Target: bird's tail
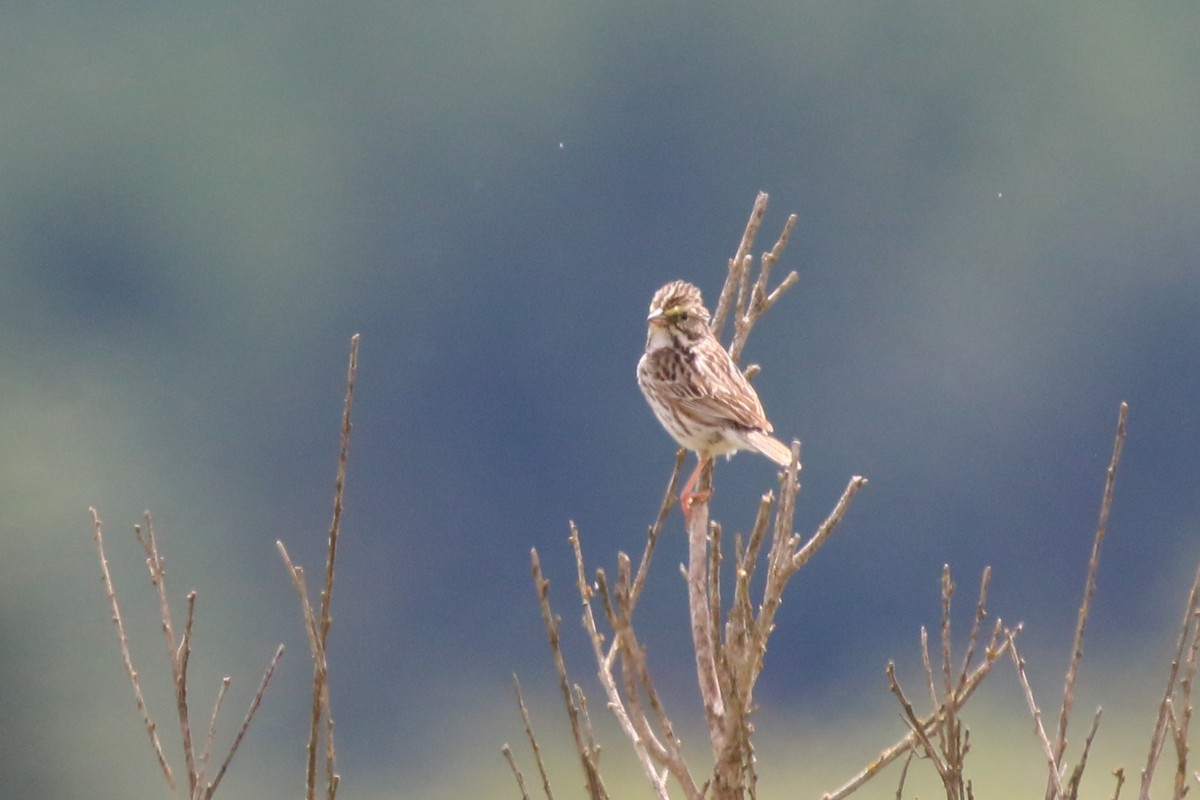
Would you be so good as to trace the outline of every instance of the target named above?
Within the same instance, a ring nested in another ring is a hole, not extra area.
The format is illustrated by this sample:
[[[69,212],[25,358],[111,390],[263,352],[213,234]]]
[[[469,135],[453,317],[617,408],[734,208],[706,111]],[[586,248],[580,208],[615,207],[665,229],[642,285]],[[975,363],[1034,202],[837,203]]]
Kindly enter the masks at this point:
[[[749,431],[744,434],[747,442],[757,451],[776,462],[781,467],[789,467],[791,460],[791,448],[768,434],[758,431]]]

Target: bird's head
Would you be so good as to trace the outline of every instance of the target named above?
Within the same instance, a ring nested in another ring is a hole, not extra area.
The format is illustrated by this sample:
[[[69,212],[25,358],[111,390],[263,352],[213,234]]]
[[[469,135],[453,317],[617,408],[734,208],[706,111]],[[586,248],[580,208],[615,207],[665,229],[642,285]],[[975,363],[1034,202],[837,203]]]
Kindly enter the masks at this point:
[[[651,303],[647,319],[649,328],[648,345],[663,346],[673,342],[690,345],[710,334],[710,314],[704,306],[700,290],[692,284],[679,280],[667,284],[656,292]]]

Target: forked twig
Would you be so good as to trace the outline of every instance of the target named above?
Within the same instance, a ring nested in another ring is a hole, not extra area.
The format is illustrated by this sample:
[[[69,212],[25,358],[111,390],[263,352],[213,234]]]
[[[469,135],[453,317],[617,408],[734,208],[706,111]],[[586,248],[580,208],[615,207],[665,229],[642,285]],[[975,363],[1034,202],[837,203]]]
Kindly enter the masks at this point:
[[[902,707],[903,712],[903,718],[910,730],[910,734],[921,747],[925,757],[931,762],[944,783],[948,776],[947,767],[942,758],[938,747],[934,746],[922,721],[917,717],[914,707],[901,688],[895,675],[895,666],[894,662],[889,661],[886,668],[890,691],[895,694]]]
[[[909,733],[880,753],[877,757],[839,788],[822,796],[822,800],[842,800],[860,788],[898,758],[916,748],[933,728],[943,724],[952,704],[955,713],[962,708],[998,660],[1008,651],[1010,644],[1008,640],[1001,637],[1002,623],[998,618],[989,643],[985,649],[983,661],[960,681],[953,696],[944,698],[937,709],[931,714],[918,720],[920,733],[911,727]],[[1022,629],[1019,623],[1013,631],[1014,637]],[[981,594],[987,585],[984,581],[981,586]],[[970,794],[968,784],[968,799]]]
[[[1148,799],[1150,786],[1165,739],[1181,668],[1194,670],[1195,655],[1200,635],[1200,567],[1198,567],[1188,597],[1173,658],[1168,671],[1168,678],[1151,738],[1150,749],[1141,777],[1140,800]],[[1190,691],[1191,683],[1189,679],[1186,689],[1188,693],[1185,703],[1190,708]],[[1179,783],[1178,772],[1186,769],[1186,764],[1182,762],[1178,765],[1176,782]]]
[[[284,645],[280,644],[265,672],[241,725],[238,730],[227,754],[220,766],[214,779],[204,790],[204,800],[210,800],[224,775],[239,747],[259,706],[276,667],[284,651]]]
[[[1062,774],[1060,758],[1048,737],[1042,719],[1042,713],[1037,703],[1025,669],[1025,661],[1019,654],[1015,644],[1013,631],[1005,631],[1009,649],[1026,702],[1035,724],[1035,732],[1042,747],[1047,764],[1049,779],[1055,797],[1063,797]]]
[[[544,577],[537,551],[535,547],[531,551],[532,571],[543,619],[559,679],[560,689],[563,696],[576,745],[586,779],[589,796],[594,800],[606,799],[608,795],[598,768],[598,750],[585,731],[583,716],[571,688],[560,644],[561,618],[552,611],[549,599],[550,581]]]
[[[187,668],[189,657],[189,635],[185,635],[177,647],[165,584],[165,562],[159,552],[151,515],[148,511],[144,513],[145,530],[137,524],[134,528],[135,536],[144,549],[151,582],[157,591],[162,630],[170,666],[176,703],[176,714],[180,727],[186,768],[188,776],[189,796],[194,797],[197,789],[198,776],[192,744],[187,699]],[[191,619],[190,612],[185,629],[190,635]],[[194,595],[189,602],[189,608],[194,608]]]
[[[145,512],[145,529],[135,525],[135,536],[146,552],[151,581],[158,593],[161,622],[167,646],[175,692],[177,713],[183,733],[184,755],[189,777],[188,797],[194,800],[210,800],[242,742],[284,649],[283,644],[279,645],[247,713],[213,781],[205,786],[203,779],[209,765],[220,709],[230,682],[228,677],[223,679],[211,717],[203,751],[197,759],[192,741],[189,720],[187,680],[197,592],[189,592],[183,635],[176,645],[165,584],[165,561],[159,551],[150,513]],[[103,545],[101,525],[96,509],[92,508],[94,535],[100,558],[103,579],[116,626],[124,663],[135,692],[135,698],[148,732],[157,759],[167,781],[172,797],[177,791],[172,772],[145,703],[137,673],[134,669]]]
[[[128,640],[123,623],[103,544],[102,523],[94,506],[89,509],[93,523],[93,536],[97,546],[102,572],[102,577],[112,614],[113,621],[116,625],[121,653],[126,672],[133,686],[137,707],[141,715],[157,760],[167,782],[171,795],[175,797],[177,789],[172,771],[166,759],[157,731],[157,727],[150,715],[146,705],[138,674],[133,665]]]
[[[944,565],[940,582],[941,613],[940,618],[940,668],[935,670],[930,651],[928,630],[923,625],[920,629],[920,652],[926,688],[932,707],[940,712],[930,726],[919,719],[895,676],[894,663],[889,661],[887,669],[889,688],[901,704],[904,718],[910,730],[914,750],[919,743],[922,755],[936,768],[948,800],[969,800],[972,795],[971,783],[964,780],[964,763],[970,748],[970,733],[962,724],[957,712],[965,700],[969,678],[967,671],[978,640],[982,619],[986,616],[985,601],[990,570],[985,569],[980,586],[980,594],[961,672],[956,676],[953,668],[951,612],[955,587],[949,565]],[[986,652],[989,659],[997,653],[1000,625],[998,620]],[[931,733],[936,731],[936,746]]]
[[[766,192],[758,192],[751,213],[734,256],[729,260],[727,277],[714,312],[711,326],[714,333],[719,337],[725,322],[733,306],[735,293],[742,282],[742,273],[749,271],[750,252],[765,214],[769,198]]]
[[[324,587],[321,592],[319,615],[310,602],[303,569],[293,563],[281,541],[276,544],[300,599],[313,667],[312,694],[305,783],[307,800],[315,799],[319,739],[324,721],[326,800],[334,800],[340,781],[336,768],[336,751],[329,688],[327,652],[328,636],[332,621],[331,607],[337,550],[339,540],[350,435],[354,391],[357,369],[360,334],[351,337],[334,494],[333,511],[328,536]]]

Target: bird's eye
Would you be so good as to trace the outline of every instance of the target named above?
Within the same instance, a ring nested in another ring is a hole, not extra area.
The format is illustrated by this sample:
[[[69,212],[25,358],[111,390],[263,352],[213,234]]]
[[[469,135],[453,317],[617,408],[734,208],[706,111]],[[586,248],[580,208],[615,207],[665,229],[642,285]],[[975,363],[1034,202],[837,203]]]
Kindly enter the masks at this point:
[[[687,311],[679,311],[676,316],[679,322],[685,322],[689,320],[689,315]]]

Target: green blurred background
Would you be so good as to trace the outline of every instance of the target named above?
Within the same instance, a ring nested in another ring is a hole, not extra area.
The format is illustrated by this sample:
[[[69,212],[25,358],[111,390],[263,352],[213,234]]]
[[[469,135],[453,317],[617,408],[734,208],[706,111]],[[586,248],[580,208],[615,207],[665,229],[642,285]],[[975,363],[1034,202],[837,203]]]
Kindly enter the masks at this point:
[[[1024,652],[1046,711],[1056,708],[1120,400],[1131,402],[1131,421],[1080,686],[1071,753],[1077,753],[1094,706],[1106,705],[1086,794],[1111,796],[1110,768],[1139,769],[1196,559],[1200,472],[1200,7],[1190,2],[648,3],[28,3],[0,10],[0,740],[5,798],[164,797],[109,621],[87,509],[99,508],[138,667],[170,754],[179,752],[155,602],[131,528],[152,509],[178,614],[188,588],[198,592],[192,691],[200,730],[222,675],[233,675],[222,742],[226,744],[277,642],[290,648],[219,797],[294,798],[301,792],[309,665],[297,604],[273,542],[319,574],[330,510],[348,337],[363,334],[332,644],[333,697],[345,798],[518,796],[498,748],[510,740],[531,769],[508,681],[519,671],[562,797],[581,796],[527,565],[530,546],[539,547],[562,615],[571,670],[592,696],[615,796],[649,796],[624,745],[606,720],[577,618],[566,520],[578,521],[591,564],[612,567],[617,549],[638,553],[670,468],[674,447],[645,407],[633,378],[650,293],[672,277],[693,279],[714,299],[757,190],[772,194],[761,249],[794,211],[800,219],[778,275],[797,268],[801,282],[756,330],[746,356],[766,367],[756,383],[780,434],[805,442],[800,530],[812,531],[853,473],[871,478],[836,537],[791,586],[759,690],[762,797],[819,797],[905,732],[882,675],[889,658],[919,695],[918,627],[936,625],[941,564],[953,564],[965,627],[982,566],[993,565],[992,610],[1026,626]],[[1040,796],[1045,775],[1010,665],[1002,665],[968,713],[977,797]],[[653,667],[698,768],[705,761],[676,565],[685,550],[676,516],[639,612]],[[774,468],[746,455],[720,467],[714,513],[730,531],[746,529]],[[894,797],[894,774],[859,796]]]

